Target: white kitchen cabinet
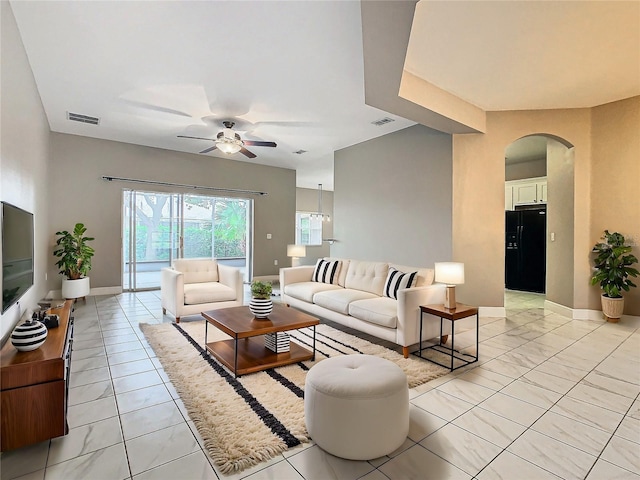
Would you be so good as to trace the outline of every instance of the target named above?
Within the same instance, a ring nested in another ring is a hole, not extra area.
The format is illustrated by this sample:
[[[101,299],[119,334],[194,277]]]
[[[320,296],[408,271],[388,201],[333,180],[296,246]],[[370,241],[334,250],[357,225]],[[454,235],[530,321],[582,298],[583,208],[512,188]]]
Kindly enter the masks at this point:
[[[519,205],[525,205],[546,204],[547,200],[547,184],[546,177],[532,178],[505,182],[505,210],[512,210]]]
[[[505,210],[510,211],[514,209],[513,202],[513,187],[510,185],[505,185]]]
[[[538,203],[547,203],[547,182],[545,181],[543,182],[537,182],[537,187]]]
[[[537,203],[538,196],[537,195],[537,183],[527,183],[525,184],[518,184],[513,186],[514,194],[514,205],[528,204]]]

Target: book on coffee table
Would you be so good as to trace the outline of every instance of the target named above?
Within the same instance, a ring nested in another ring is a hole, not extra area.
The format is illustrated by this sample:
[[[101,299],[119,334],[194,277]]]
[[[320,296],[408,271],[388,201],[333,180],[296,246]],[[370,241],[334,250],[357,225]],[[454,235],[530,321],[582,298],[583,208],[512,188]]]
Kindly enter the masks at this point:
[[[265,347],[272,351],[277,353],[286,352],[290,351],[290,335],[284,332],[277,332],[264,335],[265,341]]]

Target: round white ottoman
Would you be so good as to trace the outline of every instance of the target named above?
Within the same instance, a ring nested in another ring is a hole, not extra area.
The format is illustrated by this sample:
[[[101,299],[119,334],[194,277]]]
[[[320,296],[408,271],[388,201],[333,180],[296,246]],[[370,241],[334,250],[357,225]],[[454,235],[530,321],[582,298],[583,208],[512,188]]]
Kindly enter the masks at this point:
[[[368,460],[389,454],[401,446],[407,437],[409,426],[409,400],[407,378],[402,369],[392,362],[375,356],[354,354],[330,358],[322,361],[311,368],[306,376],[304,401],[306,426],[312,440],[326,452],[342,458],[354,460]]]

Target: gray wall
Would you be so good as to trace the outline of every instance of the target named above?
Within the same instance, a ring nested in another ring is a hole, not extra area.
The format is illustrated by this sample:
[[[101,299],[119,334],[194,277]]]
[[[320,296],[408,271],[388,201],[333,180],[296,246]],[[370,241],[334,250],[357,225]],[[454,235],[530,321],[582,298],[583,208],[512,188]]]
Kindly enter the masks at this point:
[[[195,191],[178,188],[104,181],[100,178],[105,175],[176,183],[269,192],[267,196],[253,196],[254,200],[254,275],[270,275],[278,273],[279,267],[274,265],[274,259],[281,265],[287,265],[286,245],[293,242],[296,193],[294,170],[270,167],[207,156],[176,152],[135,145],[64,134],[51,133],[52,157],[49,184],[57,186],[50,189],[49,199],[51,204],[49,240],[52,249],[55,242],[55,232],[62,229],[71,229],[76,222],[86,223],[89,235],[95,237],[93,244],[96,251],[90,274],[92,288],[122,286],[121,258],[122,192],[124,188],[154,191]],[[49,264],[49,289],[59,289],[61,281],[52,258]],[[273,236],[271,240],[266,239],[268,232]]]
[[[505,180],[507,181],[524,179],[529,178],[542,177],[547,175],[547,160],[546,156],[542,158],[513,164],[507,164],[505,168]]]
[[[318,212],[319,197],[318,189],[314,189],[298,188],[296,198],[296,210],[303,212]],[[333,212],[333,191],[323,190],[322,197],[322,212],[331,216],[331,221],[327,221],[323,222],[323,239],[329,238],[333,238],[333,227],[334,223]],[[306,251],[307,255],[299,261],[299,265],[311,265],[315,264],[317,259],[330,255],[330,246],[328,242],[323,242],[322,246],[307,246]]]
[[[0,318],[0,332],[3,344],[25,310],[37,308],[37,301],[44,297],[47,292],[45,274],[50,259],[48,255],[48,228],[49,212],[46,191],[46,182],[48,171],[49,143],[49,127],[12,11],[7,1],[1,1],[0,5],[1,29],[1,72],[0,83],[1,87],[0,174],[0,199],[15,205],[34,214],[34,286],[26,292],[18,304],[7,310]]]
[[[412,266],[433,267],[434,262],[452,260],[452,139],[450,135],[437,132],[421,125],[415,126],[335,152],[334,191],[334,235],[337,240],[331,247],[331,256],[376,261],[388,261]]]

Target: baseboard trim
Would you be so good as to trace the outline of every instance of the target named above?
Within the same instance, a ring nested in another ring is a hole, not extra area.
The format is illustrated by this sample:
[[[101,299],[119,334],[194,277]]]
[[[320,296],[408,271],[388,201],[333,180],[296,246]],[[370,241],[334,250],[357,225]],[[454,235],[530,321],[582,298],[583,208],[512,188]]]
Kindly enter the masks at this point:
[[[91,288],[88,296],[92,296],[113,295],[121,294],[123,290],[121,286],[113,286],[111,287],[103,287]],[[47,293],[46,298],[51,299],[57,299],[61,298],[61,289],[56,290],[52,290]]]
[[[544,309],[552,312],[570,318],[574,318],[574,310],[570,308],[560,304],[547,300],[545,300],[544,305]]]
[[[575,320],[605,321],[601,310],[582,309],[573,309],[557,303],[545,300],[545,309]],[[620,319],[633,322],[640,322],[640,316],[628,315],[623,315]]]
[[[506,317],[506,311],[505,307],[489,307],[479,306],[479,317]]]

